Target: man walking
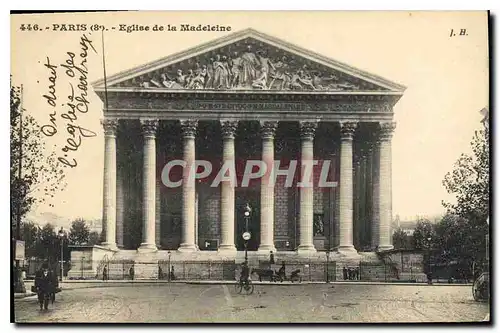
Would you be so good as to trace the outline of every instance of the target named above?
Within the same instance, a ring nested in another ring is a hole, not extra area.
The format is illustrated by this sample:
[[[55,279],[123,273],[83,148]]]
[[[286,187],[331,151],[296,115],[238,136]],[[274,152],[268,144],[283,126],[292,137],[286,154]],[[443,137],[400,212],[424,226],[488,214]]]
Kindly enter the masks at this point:
[[[44,309],[47,310],[49,301],[51,298],[53,303],[55,298],[55,294],[57,286],[57,277],[49,268],[47,263],[44,263],[41,269],[36,273],[35,278],[35,286],[37,293],[40,310]]]

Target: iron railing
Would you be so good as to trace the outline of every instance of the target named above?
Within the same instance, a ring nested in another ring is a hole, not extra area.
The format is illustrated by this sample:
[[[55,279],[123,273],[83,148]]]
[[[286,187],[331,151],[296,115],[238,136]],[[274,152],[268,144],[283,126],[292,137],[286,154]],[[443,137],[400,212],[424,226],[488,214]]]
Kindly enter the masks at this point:
[[[72,268],[66,270],[65,278],[72,280],[103,280],[103,266],[107,266],[107,280],[127,280],[140,279],[174,281],[206,281],[210,280],[227,281],[233,281],[239,279],[242,266],[234,261],[175,261],[165,260],[153,261],[111,260],[107,258],[97,261],[82,259],[77,262],[67,264]],[[400,272],[393,263],[369,262],[355,262],[348,264],[332,261],[323,261],[311,260],[309,261],[286,261],[285,266],[285,280],[289,282],[292,272],[298,272],[298,280],[305,282],[327,282],[356,280],[361,281],[412,282],[424,282],[421,267],[405,265]],[[272,264],[267,261],[250,262],[250,269],[270,269],[276,274],[282,266],[282,261]],[[41,264],[37,261],[26,261],[25,266],[28,275],[34,275]],[[252,274],[250,278],[256,282],[259,278],[258,274]],[[263,276],[263,281],[270,281],[269,276]]]

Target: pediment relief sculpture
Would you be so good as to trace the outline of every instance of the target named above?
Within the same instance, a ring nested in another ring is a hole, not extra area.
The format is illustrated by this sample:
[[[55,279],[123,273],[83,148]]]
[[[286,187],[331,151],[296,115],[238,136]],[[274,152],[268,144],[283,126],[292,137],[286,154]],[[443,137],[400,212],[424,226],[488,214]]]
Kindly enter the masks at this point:
[[[180,90],[267,90],[300,91],[345,91],[368,90],[385,90],[385,89],[365,81],[359,80],[346,74],[267,44],[248,38],[247,40],[224,46],[164,67],[121,83],[120,86]]]

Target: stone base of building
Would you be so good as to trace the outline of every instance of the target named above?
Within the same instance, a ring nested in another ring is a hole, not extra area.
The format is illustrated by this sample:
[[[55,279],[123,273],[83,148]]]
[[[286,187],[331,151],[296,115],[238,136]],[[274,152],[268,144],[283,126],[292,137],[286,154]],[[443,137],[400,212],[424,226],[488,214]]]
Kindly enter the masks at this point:
[[[108,279],[166,279],[173,270],[174,279],[183,280],[232,280],[239,276],[240,265],[245,259],[245,252],[228,249],[221,251],[171,251],[163,250],[151,251],[129,250],[111,251],[100,246],[72,248],[72,267],[68,274],[68,278],[77,279],[83,278],[92,279],[103,279],[103,268],[107,267]],[[409,280],[422,279],[423,273],[422,254],[410,251],[360,252],[340,248],[336,251],[331,252],[317,251],[273,251],[274,257],[274,263],[270,263],[270,255],[268,251],[248,251],[247,254],[250,267],[277,270],[285,262],[287,274],[299,269],[307,281],[323,281],[327,270],[330,280],[344,280],[344,269],[359,268],[361,273],[358,278],[365,281]]]

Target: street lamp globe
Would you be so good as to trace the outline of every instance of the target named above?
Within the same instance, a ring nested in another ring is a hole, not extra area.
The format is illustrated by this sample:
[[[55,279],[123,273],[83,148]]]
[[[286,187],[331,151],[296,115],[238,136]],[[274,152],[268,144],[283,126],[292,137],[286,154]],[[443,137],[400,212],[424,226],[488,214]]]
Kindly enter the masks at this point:
[[[64,238],[65,234],[65,231],[64,233],[63,227],[61,227],[58,233],[58,235],[60,238]]]

